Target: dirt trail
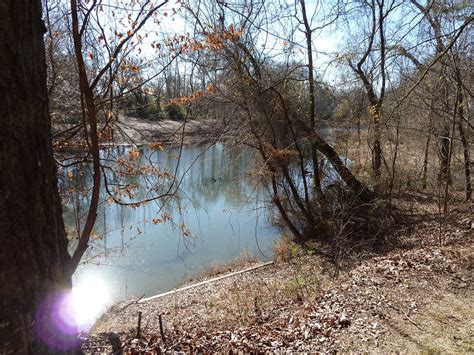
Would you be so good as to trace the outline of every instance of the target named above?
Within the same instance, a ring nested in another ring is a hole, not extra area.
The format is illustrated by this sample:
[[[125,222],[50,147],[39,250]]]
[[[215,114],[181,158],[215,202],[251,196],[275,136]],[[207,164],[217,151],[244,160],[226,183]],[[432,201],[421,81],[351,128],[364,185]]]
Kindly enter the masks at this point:
[[[456,290],[448,289],[443,290],[426,287],[427,293],[418,295],[421,304],[418,308],[417,312],[410,317],[413,324],[401,310],[396,313],[388,313],[387,326],[387,333],[381,349],[394,350],[406,353],[421,352],[466,352],[474,350],[474,306],[472,292],[472,288]]]
[[[361,307],[360,312],[366,313],[367,323],[372,324],[373,333],[362,324],[359,331],[350,331],[340,336],[339,340],[343,345],[340,349],[356,349],[360,351],[396,351],[407,353],[426,351],[431,352],[465,352],[474,350],[474,298],[472,278],[473,245],[471,235],[470,242],[443,247],[434,247],[430,250],[422,248],[402,254],[390,256],[376,261],[376,265],[367,267],[374,270],[365,282],[365,287],[369,289],[371,296],[367,298],[361,295],[361,299],[372,300],[372,307]],[[368,273],[359,269],[354,272],[367,275]]]

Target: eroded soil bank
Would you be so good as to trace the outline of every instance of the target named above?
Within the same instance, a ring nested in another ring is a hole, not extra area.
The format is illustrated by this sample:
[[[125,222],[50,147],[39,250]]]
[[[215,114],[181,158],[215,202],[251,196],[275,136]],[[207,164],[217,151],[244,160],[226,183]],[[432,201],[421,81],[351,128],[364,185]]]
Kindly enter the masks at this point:
[[[116,133],[114,136],[114,143],[128,143],[142,144],[159,142],[165,145],[196,144],[214,143],[217,141],[223,140],[230,129],[224,126],[220,121],[210,119],[205,121],[205,119],[184,121],[176,121],[168,119],[157,121],[152,121],[144,119],[127,116],[120,116],[116,124]]]
[[[85,337],[83,349],[86,353],[102,352],[177,351],[323,351],[413,352],[418,351],[466,352],[474,351],[474,298],[472,278],[473,268],[474,215],[472,207],[454,207],[447,219],[440,220],[435,206],[426,201],[420,193],[415,202],[398,201],[410,214],[410,220],[400,222],[394,233],[398,242],[392,250],[380,255],[368,255],[336,273],[334,264],[317,256],[302,252],[296,257],[265,267],[154,300],[138,303],[133,299],[115,305],[97,322],[91,334]],[[137,339],[138,312],[142,312],[141,333]],[[164,340],[160,332],[159,315],[162,315]]]

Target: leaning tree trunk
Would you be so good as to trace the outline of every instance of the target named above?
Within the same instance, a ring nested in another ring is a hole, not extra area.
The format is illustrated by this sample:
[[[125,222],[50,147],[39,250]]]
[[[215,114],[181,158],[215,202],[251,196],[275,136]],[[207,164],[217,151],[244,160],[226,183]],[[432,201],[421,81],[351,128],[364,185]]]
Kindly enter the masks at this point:
[[[314,132],[313,133],[310,139],[315,144],[317,148],[328,160],[332,165],[341,178],[347,185],[356,196],[361,200],[367,202],[374,200],[377,196],[377,194],[371,191],[353,175],[349,168],[344,163],[341,159],[339,155],[332,146],[328,144],[325,140]]]
[[[57,189],[56,173],[52,150],[46,81],[46,72],[43,37],[46,30],[41,18],[41,0],[3,0],[0,5],[0,95],[2,102],[0,106],[0,116],[2,126],[0,130],[0,239],[2,243],[0,250],[0,353],[28,354],[58,353],[74,345],[75,326],[71,323],[69,336],[61,334],[50,313],[54,297],[71,286],[71,280],[65,276],[65,267],[69,259],[61,209],[61,204]]]

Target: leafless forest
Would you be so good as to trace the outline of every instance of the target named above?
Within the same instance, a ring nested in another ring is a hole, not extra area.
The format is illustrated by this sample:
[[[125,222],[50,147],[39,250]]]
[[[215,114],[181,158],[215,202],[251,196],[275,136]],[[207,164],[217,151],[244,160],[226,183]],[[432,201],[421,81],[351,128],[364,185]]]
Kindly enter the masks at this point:
[[[71,288],[71,278],[94,238],[99,208],[105,204],[116,204],[133,209],[156,200],[165,212],[182,184],[178,175],[140,157],[144,146],[158,154],[168,147],[222,142],[237,149],[252,149],[258,165],[249,178],[266,192],[266,209],[283,236],[273,251],[278,270],[242,282],[257,293],[227,292],[236,285],[228,283],[206,291],[239,304],[238,311],[216,299],[222,316],[201,317],[208,309],[197,301],[197,319],[174,308],[164,326],[158,306],[145,308],[132,304],[129,318],[140,312],[138,329],[113,336],[117,328],[85,341],[83,351],[164,351],[342,351],[424,351],[428,348],[376,342],[372,345],[354,344],[343,331],[352,331],[354,339],[367,336],[369,330],[358,324],[364,306],[375,304],[373,313],[394,312],[426,343],[423,321],[397,305],[393,290],[405,281],[386,281],[382,301],[371,298],[347,280],[356,274],[368,289],[377,271],[403,274],[411,288],[435,264],[443,268],[433,281],[440,293],[451,295],[455,303],[471,289],[473,218],[472,190],[473,142],[473,5],[466,0],[270,0],[191,0],[169,1],[139,0],[68,0],[8,1],[0,7],[2,68],[13,68],[0,76],[6,130],[1,133],[1,159],[0,236],[18,240],[0,253],[1,283],[20,285],[0,291],[0,349],[6,353],[60,352],[79,347],[74,331],[64,337],[46,332],[52,340],[44,343],[44,329],[50,327],[47,313],[38,320],[37,307],[51,291]],[[473,351],[472,329],[452,343],[436,344],[429,351]],[[60,202],[76,203],[74,223],[63,225]],[[185,223],[179,224],[162,212],[152,223],[174,223],[184,238],[190,236]],[[466,285],[455,292],[444,283],[444,272]],[[323,301],[341,308],[336,312],[307,307]],[[111,324],[128,324],[125,315],[113,314]],[[141,333],[141,312],[148,315],[150,328]],[[342,299],[331,298],[329,283],[339,288]],[[128,146],[125,154],[118,154],[114,147]],[[422,293],[406,293],[418,301]],[[464,326],[473,321],[463,313]],[[318,328],[309,319],[320,319]]]

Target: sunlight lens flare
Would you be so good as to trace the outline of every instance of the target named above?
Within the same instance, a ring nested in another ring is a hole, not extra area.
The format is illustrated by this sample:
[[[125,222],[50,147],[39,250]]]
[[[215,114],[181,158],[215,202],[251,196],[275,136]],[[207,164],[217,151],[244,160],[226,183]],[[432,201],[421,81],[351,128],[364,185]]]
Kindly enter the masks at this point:
[[[111,296],[106,285],[106,284],[102,278],[95,276],[90,276],[80,281],[73,287],[72,294],[73,306],[76,312],[76,318],[77,326],[80,331],[88,331],[101,314],[106,311],[107,306],[111,304]]]
[[[35,332],[40,339],[51,348],[60,351],[71,349],[78,346],[77,331],[88,331],[101,314],[105,311],[107,307],[111,302],[111,298],[105,283],[102,279],[94,276],[83,280],[75,286],[72,291],[57,292],[51,295],[44,300],[39,307],[35,317]]]
[[[34,325],[37,336],[52,349],[59,350],[67,350],[77,346],[78,342],[77,336],[76,315],[71,291],[64,291],[55,293],[47,297],[41,304],[36,313]]]

